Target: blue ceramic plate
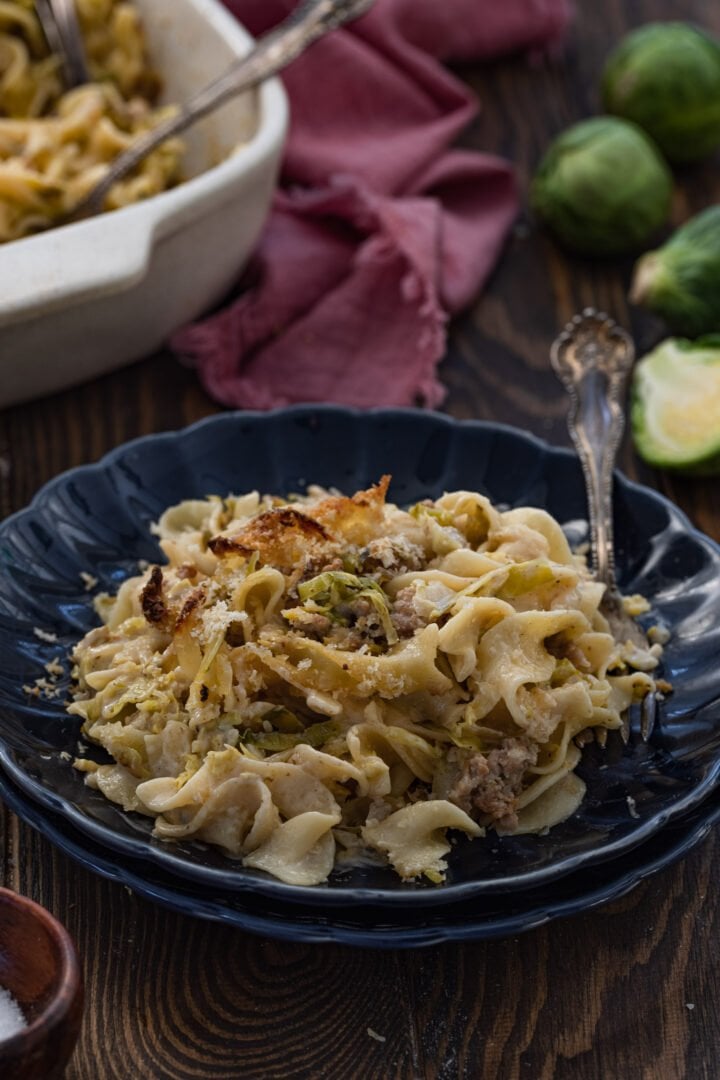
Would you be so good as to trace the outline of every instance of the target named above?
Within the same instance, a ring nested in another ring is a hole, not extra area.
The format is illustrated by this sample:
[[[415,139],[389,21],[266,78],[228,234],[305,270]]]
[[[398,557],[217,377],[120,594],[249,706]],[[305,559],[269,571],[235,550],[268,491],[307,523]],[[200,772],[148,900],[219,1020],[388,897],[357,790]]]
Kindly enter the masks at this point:
[[[344,908],[319,904],[297,904],[260,896],[254,891],[207,889],[201,884],[183,881],[146,861],[127,858],[102,848],[58,815],[25,796],[0,770],[0,798],[20,817],[44,835],[52,843],[88,869],[129,888],[141,896],[183,914],[236,926],[246,931],[283,940],[311,943],[331,942],[375,948],[412,948],[436,945],[444,942],[508,937],[537,928],[553,920],[587,911],[626,895],[643,880],[674,863],[697,845],[720,819],[720,797],[717,792],[678,821],[666,826],[638,849],[617,857],[610,865],[592,866],[530,891],[450,902],[442,906],[398,908],[368,904]]]
[[[627,747],[612,737],[605,752],[587,747],[580,769],[589,791],[577,814],[545,836],[459,841],[452,852],[447,883],[441,887],[400,881],[389,868],[369,867],[333,875],[328,884],[311,889],[289,886],[259,872],[246,870],[200,842],[168,844],[152,840],[150,819],[126,813],[85,786],[66,758],[77,753],[78,721],[65,715],[62,699],[32,699],[23,691],[55,656],[64,660],[75,641],[97,621],[80,572],[93,574],[102,589],[114,590],[141,560],[159,556],[147,526],[167,506],[184,498],[252,489],[283,493],[315,482],[352,491],[392,472],[391,498],[403,504],[453,488],[476,488],[502,504],[543,506],[564,524],[574,539],[584,538],[585,499],[580,468],[572,452],[555,449],[514,429],[409,410],[362,413],[331,407],[304,407],[267,414],[224,414],[180,432],[142,438],[119,448],[99,463],[65,473],[42,490],[29,508],[0,525],[0,763],[26,795],[65,819],[96,844],[213,888],[260,892],[284,903],[415,905],[425,908],[489,894],[534,888],[578,869],[616,857],[648,839],[671,820],[687,813],[713,790],[720,775],[720,550],[663,497],[618,476],[615,491],[617,558],[622,588],[643,593],[654,605],[648,621],[662,621],[672,630],[663,672],[676,689],[662,708],[659,724],[649,746],[634,736]]]

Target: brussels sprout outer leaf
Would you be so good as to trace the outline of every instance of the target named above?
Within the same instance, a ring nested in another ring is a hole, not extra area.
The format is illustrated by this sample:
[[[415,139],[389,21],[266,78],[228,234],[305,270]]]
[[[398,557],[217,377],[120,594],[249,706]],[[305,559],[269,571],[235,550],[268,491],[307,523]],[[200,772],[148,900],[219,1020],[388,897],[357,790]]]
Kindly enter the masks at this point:
[[[602,100],[607,111],[637,123],[650,135],[670,161],[679,163],[699,160],[710,155],[720,144],[720,44],[708,34],[686,23],[669,22],[646,25],[626,36],[607,61],[602,80]]]
[[[637,250],[665,223],[668,214],[672,190],[672,179],[667,166],[650,140],[636,125],[611,117],[596,117],[579,123],[562,133],[551,145],[540,164],[532,185],[531,202],[536,212],[567,247],[586,254],[611,255]]]
[[[652,466],[699,474],[720,474],[720,335],[693,341],[669,338],[639,362],[635,368],[632,391],[631,419],[636,448],[641,457]]]
[[[336,721],[326,721],[309,726],[300,733],[289,733],[277,731],[247,731],[243,733],[242,742],[270,752],[279,752],[296,747],[301,744],[306,744],[314,748],[319,747],[342,732],[340,727]]]
[[[636,266],[630,292],[630,301],[643,305],[663,317],[673,333],[691,337],[720,331],[720,206],[713,206],[701,212],[676,231],[662,247],[641,257]]]

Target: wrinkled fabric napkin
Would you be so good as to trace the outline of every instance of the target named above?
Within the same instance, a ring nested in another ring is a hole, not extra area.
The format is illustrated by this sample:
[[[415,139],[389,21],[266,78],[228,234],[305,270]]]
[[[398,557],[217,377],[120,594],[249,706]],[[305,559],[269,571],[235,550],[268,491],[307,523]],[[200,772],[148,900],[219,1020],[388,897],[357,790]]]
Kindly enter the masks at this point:
[[[446,319],[473,299],[491,271],[518,209],[512,167],[495,157],[448,147],[476,113],[478,104],[465,85],[442,66],[442,61],[490,58],[511,51],[547,49],[562,37],[568,18],[567,0],[379,0],[367,15],[317,43],[282,73],[291,104],[291,128],[278,192],[254,258],[229,305],[173,336],[172,347],[196,366],[205,389],[222,404],[259,410],[308,400],[358,405],[439,405],[444,392],[435,372],[444,351]],[[264,33],[288,14],[294,0],[225,0],[228,7],[255,36]]]

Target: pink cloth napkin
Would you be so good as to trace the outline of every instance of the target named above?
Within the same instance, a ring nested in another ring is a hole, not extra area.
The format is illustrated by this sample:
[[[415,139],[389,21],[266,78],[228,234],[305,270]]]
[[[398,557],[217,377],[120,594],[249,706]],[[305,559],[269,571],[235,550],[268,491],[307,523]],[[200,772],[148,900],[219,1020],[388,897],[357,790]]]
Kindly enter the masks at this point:
[[[172,347],[195,364],[206,390],[224,405],[260,409],[304,401],[345,403],[353,406],[439,404],[444,392],[435,370],[444,352],[446,319],[473,299],[490,273],[518,209],[511,166],[496,157],[448,148],[479,108],[468,88],[442,66],[441,61],[480,59],[514,51],[544,49],[561,38],[568,19],[567,0],[379,0],[366,16],[318,42],[283,74],[291,105],[291,129],[278,192],[252,264],[228,306],[173,336]],[[293,0],[226,0],[226,4],[256,36],[278,23],[294,5]]]

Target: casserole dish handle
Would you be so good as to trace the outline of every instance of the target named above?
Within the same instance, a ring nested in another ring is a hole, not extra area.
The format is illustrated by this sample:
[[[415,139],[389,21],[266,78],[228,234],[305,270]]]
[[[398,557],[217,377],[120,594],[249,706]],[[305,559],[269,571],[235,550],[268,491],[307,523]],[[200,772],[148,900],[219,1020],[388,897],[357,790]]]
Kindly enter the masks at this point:
[[[139,204],[0,246],[0,327],[101,296],[123,291],[144,278],[150,261],[155,223],[146,206]]]

